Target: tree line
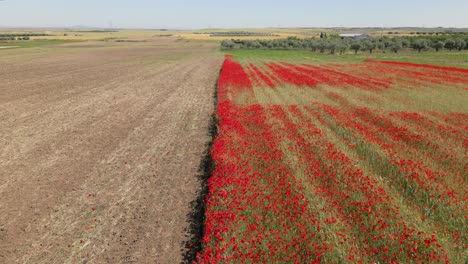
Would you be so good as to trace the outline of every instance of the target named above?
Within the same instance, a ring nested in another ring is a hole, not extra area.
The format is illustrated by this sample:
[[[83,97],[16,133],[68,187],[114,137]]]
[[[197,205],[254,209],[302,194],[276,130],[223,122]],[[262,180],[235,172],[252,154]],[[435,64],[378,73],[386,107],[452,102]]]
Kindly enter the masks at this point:
[[[48,34],[42,33],[5,33],[1,34],[0,32],[0,41],[7,41],[24,40],[28,40],[31,38],[29,37],[38,36],[49,36]]]
[[[468,48],[468,38],[452,37],[448,36],[422,37],[396,37],[392,38],[385,36],[377,38],[367,38],[357,39],[333,37],[334,38],[308,38],[300,39],[295,37],[291,37],[283,39],[265,40],[243,40],[235,39],[225,40],[221,42],[221,49],[263,49],[286,50],[310,50],[314,52],[337,54],[343,54],[349,51],[353,51],[356,55],[359,51],[372,53],[376,50],[383,52],[392,52],[397,53],[403,49],[415,50],[419,52],[431,50],[438,51],[445,49],[450,51],[455,50],[461,51]]]
[[[29,40],[30,38],[29,36],[21,37],[14,37],[0,36],[0,41],[8,41],[23,40]]]
[[[275,34],[270,33],[252,32],[238,31],[236,32],[213,32],[209,33],[211,37],[212,35],[213,37],[222,36],[229,37],[246,36],[280,36]]]

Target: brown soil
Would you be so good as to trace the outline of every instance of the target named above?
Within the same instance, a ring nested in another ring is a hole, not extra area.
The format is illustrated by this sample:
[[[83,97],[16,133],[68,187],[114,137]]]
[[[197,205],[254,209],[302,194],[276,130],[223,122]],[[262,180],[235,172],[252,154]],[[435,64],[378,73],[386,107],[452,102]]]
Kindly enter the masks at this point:
[[[0,52],[0,263],[181,263],[187,233],[190,202],[194,200],[200,184],[197,179],[197,172],[205,145],[209,138],[207,130],[213,107],[213,89],[222,60],[214,51],[216,44],[184,42],[160,38],[153,41],[141,43],[89,43],[90,48],[80,43],[51,47],[5,50]]]

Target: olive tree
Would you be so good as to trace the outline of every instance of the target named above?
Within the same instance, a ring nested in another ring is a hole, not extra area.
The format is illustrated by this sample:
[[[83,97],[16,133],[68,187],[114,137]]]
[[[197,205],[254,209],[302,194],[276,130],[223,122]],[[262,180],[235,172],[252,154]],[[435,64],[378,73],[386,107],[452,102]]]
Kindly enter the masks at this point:
[[[320,53],[324,53],[327,48],[327,44],[326,41],[322,40],[321,40],[318,45],[318,50],[319,48]]]
[[[328,41],[327,43],[327,47],[330,52],[330,54],[335,54],[337,47],[337,42],[333,40],[332,41]]]
[[[411,46],[413,46],[411,47],[419,52],[421,52],[423,50],[428,48],[429,46],[429,44],[427,40],[423,39],[418,39],[414,41]]]
[[[318,50],[319,46],[319,45],[318,41],[312,41],[309,45],[310,49],[314,52],[316,52]]]
[[[437,52],[445,46],[445,43],[442,41],[438,41],[432,44],[432,49],[433,47],[436,51]]]
[[[461,51],[466,47],[467,43],[466,44],[465,40],[461,39],[457,39],[456,38],[454,47],[460,51]]]
[[[410,47],[410,43],[407,39],[403,39],[401,42],[401,44],[403,48],[407,48]]]
[[[339,43],[338,41],[337,49],[340,54],[345,54],[348,49],[349,48],[348,43],[344,41],[340,41]]]
[[[394,53],[398,53],[398,51],[402,49],[402,44],[400,42],[396,42],[394,43],[390,46],[390,50],[394,52]]]
[[[223,40],[221,43],[222,48],[227,49],[232,49],[236,46],[235,45],[234,41],[230,40]]]
[[[369,51],[370,54],[372,54],[374,49],[376,48],[376,44],[374,42],[367,40],[363,40],[361,44],[361,49],[364,51]]]
[[[386,47],[384,42],[378,42],[377,44],[377,48],[384,53],[385,53],[385,49]]]
[[[350,47],[352,51],[353,50],[355,53],[356,55],[360,49],[361,51],[361,43],[360,43],[356,41],[352,43],[351,43]]]
[[[455,41],[452,39],[447,39],[445,43],[445,46],[443,46],[447,49],[449,49],[449,51],[453,50],[455,47]]]

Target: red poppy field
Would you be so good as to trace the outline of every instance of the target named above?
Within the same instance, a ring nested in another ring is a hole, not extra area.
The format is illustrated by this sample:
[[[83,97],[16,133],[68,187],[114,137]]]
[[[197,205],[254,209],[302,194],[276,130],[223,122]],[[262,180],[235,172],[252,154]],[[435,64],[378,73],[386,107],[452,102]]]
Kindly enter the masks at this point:
[[[466,183],[468,172],[467,156],[468,142],[468,69],[401,62],[366,60],[361,63],[325,64],[318,65],[269,61],[238,62],[235,57],[227,55],[218,81],[218,134],[211,152],[215,165],[213,174],[208,183],[209,192],[206,201],[206,216],[202,250],[196,259],[200,263],[226,262],[233,263],[461,263],[467,260],[467,206]]]

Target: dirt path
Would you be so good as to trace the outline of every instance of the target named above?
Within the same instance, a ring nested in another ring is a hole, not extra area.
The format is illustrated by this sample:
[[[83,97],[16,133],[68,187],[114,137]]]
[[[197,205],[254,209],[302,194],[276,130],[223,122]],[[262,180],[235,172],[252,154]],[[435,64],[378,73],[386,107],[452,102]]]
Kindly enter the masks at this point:
[[[213,89],[222,59],[213,52],[214,44],[176,42],[170,39],[162,39],[151,42],[131,44],[82,43],[50,48],[6,50],[0,52],[0,237],[0,263],[177,263],[181,261],[188,213],[198,187],[196,175],[204,147],[208,139],[207,130],[210,115],[213,110]]]

